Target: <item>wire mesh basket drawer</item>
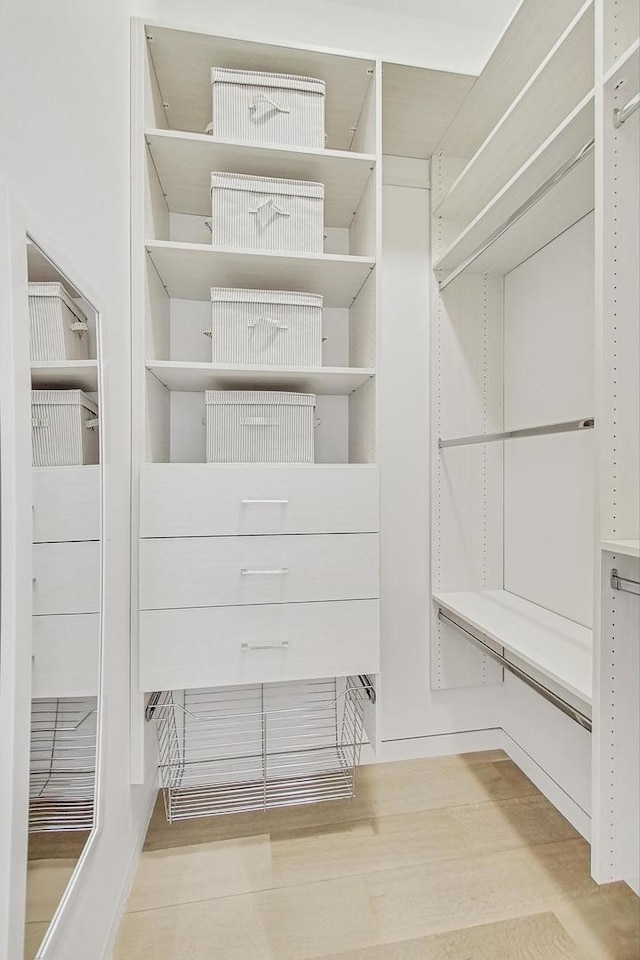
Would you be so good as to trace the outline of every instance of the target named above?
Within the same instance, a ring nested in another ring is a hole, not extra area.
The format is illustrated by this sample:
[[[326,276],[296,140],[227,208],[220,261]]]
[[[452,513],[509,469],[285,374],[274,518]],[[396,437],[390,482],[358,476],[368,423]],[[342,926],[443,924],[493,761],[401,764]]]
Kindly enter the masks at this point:
[[[213,67],[211,72],[213,119],[210,130],[216,138],[258,142],[278,145],[323,148],[325,141],[325,84],[322,80],[298,76]]]
[[[67,360],[82,360],[89,358],[89,343],[87,318],[71,299],[62,285],[58,283],[31,282],[29,286],[30,338],[30,355],[32,361]]]
[[[32,446],[34,466],[62,466],[99,463],[98,407],[82,390],[64,390],[32,390]]]
[[[211,331],[206,331],[212,340],[212,362],[222,363],[290,365],[301,366],[321,366],[323,297],[315,294],[284,291],[211,288]]]
[[[272,391],[205,391],[206,421],[206,462],[301,463],[314,463],[314,423],[315,395]]]
[[[152,694],[146,716],[157,724],[161,783],[168,822],[185,819],[352,798],[355,792],[355,773],[359,763],[364,725],[364,704],[371,691],[358,677],[194,690]]]
[[[93,698],[68,698],[36,699],[32,700],[31,721],[29,832],[40,832],[89,830],[93,827],[95,784],[97,731],[97,699]]]
[[[211,176],[212,216],[212,243],[217,246],[247,249],[262,249],[314,253],[323,253],[324,205],[324,185],[317,182],[268,178],[231,173],[213,172]]]

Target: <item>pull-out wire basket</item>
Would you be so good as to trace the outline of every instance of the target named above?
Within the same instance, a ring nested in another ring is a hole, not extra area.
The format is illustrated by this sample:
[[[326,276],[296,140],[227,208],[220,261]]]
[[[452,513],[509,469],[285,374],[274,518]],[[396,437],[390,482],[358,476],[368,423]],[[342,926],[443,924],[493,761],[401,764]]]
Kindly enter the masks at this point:
[[[31,833],[61,831],[84,831],[93,828],[94,816],[97,733],[97,698],[65,698],[61,699],[37,699],[32,702],[31,726],[29,829]]]
[[[336,678],[295,683],[284,683],[153,693],[147,708],[147,718],[157,723],[161,784],[168,821],[352,798],[363,738],[364,702],[375,694],[364,678]]]

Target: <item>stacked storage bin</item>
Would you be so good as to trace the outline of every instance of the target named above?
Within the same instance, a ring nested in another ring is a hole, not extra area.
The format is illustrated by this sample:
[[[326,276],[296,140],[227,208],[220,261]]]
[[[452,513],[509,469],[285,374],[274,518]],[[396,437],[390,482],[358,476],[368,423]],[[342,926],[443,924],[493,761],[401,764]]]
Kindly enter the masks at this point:
[[[211,290],[212,331],[212,362],[231,364],[317,367],[321,364],[323,297],[307,292],[215,288]],[[224,171],[211,173],[212,220],[211,227],[213,245],[236,248],[311,253],[323,252],[324,212],[324,185],[316,182],[273,178]],[[325,82],[310,78],[213,67],[211,77],[213,96],[213,121],[209,129],[216,137],[275,145],[323,149]],[[313,440],[315,395],[266,390],[252,391],[206,391],[206,458],[208,462],[250,462],[309,463],[315,461]]]

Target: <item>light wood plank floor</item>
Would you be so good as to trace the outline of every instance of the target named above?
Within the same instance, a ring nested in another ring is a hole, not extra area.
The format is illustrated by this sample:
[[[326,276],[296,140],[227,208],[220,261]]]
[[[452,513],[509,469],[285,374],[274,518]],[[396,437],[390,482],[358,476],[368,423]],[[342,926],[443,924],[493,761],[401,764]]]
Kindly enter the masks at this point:
[[[161,802],[156,806],[113,960],[384,960],[640,960],[640,902],[623,883],[599,888],[590,878],[588,845],[504,754],[495,752],[363,767],[359,773],[357,798],[353,801],[166,825]]]

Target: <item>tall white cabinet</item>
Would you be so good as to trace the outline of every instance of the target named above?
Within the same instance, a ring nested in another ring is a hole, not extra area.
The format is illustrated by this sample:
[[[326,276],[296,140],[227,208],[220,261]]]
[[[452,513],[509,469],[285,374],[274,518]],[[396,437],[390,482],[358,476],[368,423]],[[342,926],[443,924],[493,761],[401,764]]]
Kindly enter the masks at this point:
[[[261,715],[273,693],[268,684],[296,684],[279,690],[278,708],[287,709],[287,691],[293,691],[290,743],[311,737],[295,731],[299,710],[319,696],[317,682],[332,677],[339,700],[347,677],[367,702],[366,731],[375,748],[375,685],[379,667],[379,481],[376,460],[376,360],[381,167],[381,65],[369,59],[206,36],[135,23],[134,28],[134,365],[135,523],[139,536],[133,551],[139,609],[134,610],[134,709],[140,746],[143,695],[174,691],[181,711],[194,708],[191,690],[213,690],[232,715],[249,686],[260,686]],[[323,295],[322,365],[311,368],[211,363],[211,290],[213,286],[298,291]],[[325,188],[323,253],[299,253],[214,246],[206,223],[211,214],[211,171],[322,182]],[[212,137],[204,132],[211,119],[211,70],[213,66],[317,77],[326,83],[326,148],[279,147]],[[315,464],[205,464],[204,392],[211,389],[292,390],[316,394]],[[156,697],[146,715],[155,719],[161,710]],[[211,730],[212,744],[226,734]]]

